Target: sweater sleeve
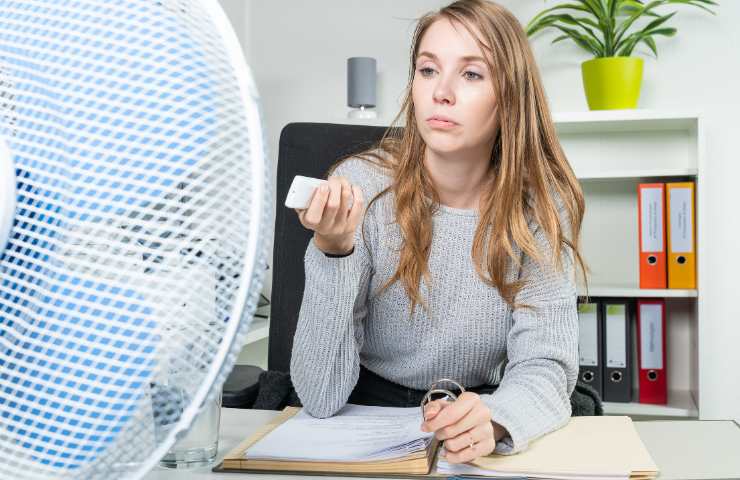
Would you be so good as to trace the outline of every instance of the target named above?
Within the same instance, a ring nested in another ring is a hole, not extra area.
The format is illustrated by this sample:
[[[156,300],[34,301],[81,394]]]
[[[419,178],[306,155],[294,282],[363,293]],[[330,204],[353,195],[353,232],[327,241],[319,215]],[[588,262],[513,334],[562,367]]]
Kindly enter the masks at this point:
[[[498,389],[489,395],[483,395],[482,399],[490,408],[493,421],[503,426],[510,434],[497,442],[494,453],[513,454],[525,450],[530,442],[565,425],[571,417],[570,397],[575,387],[578,373],[578,341],[577,296],[574,275],[574,258],[572,250],[563,244],[562,253],[563,271],[556,271],[550,253],[550,244],[543,230],[536,226],[533,233],[537,244],[545,259],[544,267],[524,254],[519,278],[528,281],[516,296],[516,303],[531,305],[532,309],[520,308],[514,309],[511,329],[507,338],[507,350],[508,362]],[[566,220],[563,224],[567,235],[570,223]],[[565,216],[561,209],[561,223]]]
[[[367,312],[367,298],[372,269],[371,255],[362,238],[362,223],[355,232],[354,251],[346,256],[332,257],[325,255],[316,245],[312,237],[309,243],[304,257],[305,277],[305,287],[293,344],[291,362],[291,378],[297,394],[307,412],[316,417],[323,418],[333,415],[345,405],[359,378],[359,354],[363,341],[363,320]],[[365,239],[369,246],[374,238],[375,223],[369,211],[365,221]],[[368,192],[362,191],[366,198]]]

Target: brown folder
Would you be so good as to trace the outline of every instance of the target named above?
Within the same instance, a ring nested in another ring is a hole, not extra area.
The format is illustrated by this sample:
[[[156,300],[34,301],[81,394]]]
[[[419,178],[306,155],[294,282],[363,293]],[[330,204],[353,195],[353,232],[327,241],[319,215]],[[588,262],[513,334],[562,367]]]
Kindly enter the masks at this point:
[[[480,468],[514,475],[559,477],[571,475],[605,476],[620,475],[626,476],[633,480],[657,478],[658,469],[639,436],[630,417],[624,416],[585,416],[571,418],[568,424],[561,428],[532,442],[528,449],[520,454],[504,456],[494,455],[480,458],[471,463]]]
[[[213,471],[290,474],[301,473],[315,475],[372,476],[399,476],[404,478],[422,476],[426,476],[431,473],[439,442],[435,439],[430,444],[426,451],[413,454],[398,459],[378,461],[352,462],[322,462],[300,461],[262,460],[252,460],[244,458],[245,451],[273,430],[300,411],[300,408],[286,407],[284,411],[228,453],[221,464],[214,468]]]

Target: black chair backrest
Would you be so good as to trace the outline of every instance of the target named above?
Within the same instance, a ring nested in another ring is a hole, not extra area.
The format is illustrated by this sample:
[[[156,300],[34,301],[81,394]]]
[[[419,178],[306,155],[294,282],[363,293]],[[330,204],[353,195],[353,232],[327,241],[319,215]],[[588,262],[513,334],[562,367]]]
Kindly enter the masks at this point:
[[[276,190],[276,212],[274,241],[268,360],[268,369],[289,372],[292,346],[302,299],[305,279],[304,264],[304,255],[313,232],[302,226],[295,211],[284,206],[284,202],[291,183],[296,174],[324,179],[329,168],[339,159],[377,145],[387,127],[377,126],[312,123],[292,123],[285,126],[280,134]]]

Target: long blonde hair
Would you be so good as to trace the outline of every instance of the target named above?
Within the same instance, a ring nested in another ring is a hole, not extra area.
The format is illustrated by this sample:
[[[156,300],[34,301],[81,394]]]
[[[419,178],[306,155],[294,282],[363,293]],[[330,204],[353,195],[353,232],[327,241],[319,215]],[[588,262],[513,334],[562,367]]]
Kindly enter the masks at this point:
[[[477,41],[482,51],[491,53],[486,62],[493,77],[499,115],[502,119],[490,160],[493,173],[481,197],[479,221],[472,247],[472,257],[476,271],[485,283],[498,289],[501,296],[513,308],[529,306],[515,304],[515,297],[525,283],[521,280],[507,282],[507,269],[511,264],[522,265],[514,247],[542,264],[544,259],[528,226],[528,220],[533,218],[548,237],[557,270],[562,270],[561,253],[564,245],[572,250],[586,280],[586,267],[579,250],[579,235],[585,207],[582,190],[559,144],[537,68],[526,34],[518,20],[505,8],[487,0],[460,0],[418,19],[411,47],[409,78],[402,107],[376,147],[341,159],[330,169],[328,175],[347,158],[358,157],[370,161],[391,172],[392,184],[368,202],[366,213],[377,199],[390,191],[394,193],[396,218],[403,238],[398,267],[395,273],[377,293],[381,293],[399,279],[412,303],[411,315],[417,303],[427,307],[420,294],[420,279],[430,282],[428,261],[432,239],[432,216],[439,206],[439,197],[425,170],[423,160],[425,145],[415,122],[412,88],[419,45],[426,30],[437,20],[446,19],[462,24]],[[555,194],[560,197],[570,219],[570,239],[561,225]],[[405,128],[397,126],[401,116],[405,117]],[[380,155],[373,152],[377,148],[391,155]],[[474,28],[481,33],[483,41],[477,37]]]

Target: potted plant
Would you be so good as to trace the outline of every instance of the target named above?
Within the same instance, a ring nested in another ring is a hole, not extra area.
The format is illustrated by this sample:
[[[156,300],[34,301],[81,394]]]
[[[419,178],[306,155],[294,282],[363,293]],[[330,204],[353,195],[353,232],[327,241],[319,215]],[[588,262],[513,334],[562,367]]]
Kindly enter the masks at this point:
[[[654,37],[659,35],[673,37],[677,30],[665,24],[677,12],[658,14],[655,10],[665,5],[679,4],[695,6],[714,14],[707,6],[718,4],[711,0],[655,0],[647,2],[640,0],[571,0],[543,10],[526,25],[527,36],[531,36],[540,31],[549,28],[559,30],[562,34],[553,40],[552,44],[569,39],[596,57],[582,63],[582,75],[587,102],[590,110],[636,108],[642,79],[643,59],[631,55],[639,44],[644,43],[657,58],[657,49]],[[637,25],[639,20],[647,20],[641,27]]]

